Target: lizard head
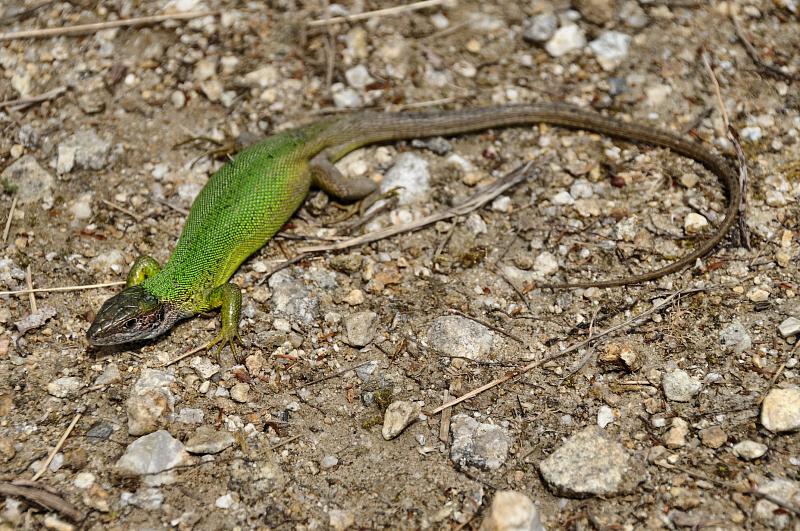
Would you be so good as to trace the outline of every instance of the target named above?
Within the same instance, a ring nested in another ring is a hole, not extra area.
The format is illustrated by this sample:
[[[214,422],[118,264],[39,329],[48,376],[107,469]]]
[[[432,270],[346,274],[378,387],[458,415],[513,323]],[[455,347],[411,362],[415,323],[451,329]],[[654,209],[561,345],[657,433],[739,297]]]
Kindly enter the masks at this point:
[[[99,346],[114,345],[151,339],[169,330],[180,318],[180,313],[170,305],[162,302],[140,286],[131,286],[110,298],[102,305],[87,333],[87,338],[92,345]]]

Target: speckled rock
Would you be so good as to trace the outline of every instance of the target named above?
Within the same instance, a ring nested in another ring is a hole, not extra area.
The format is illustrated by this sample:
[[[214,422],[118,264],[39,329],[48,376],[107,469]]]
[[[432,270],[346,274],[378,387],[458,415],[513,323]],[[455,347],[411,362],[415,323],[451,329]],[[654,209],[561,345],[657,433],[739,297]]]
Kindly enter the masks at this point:
[[[128,433],[135,436],[153,432],[170,420],[174,409],[174,397],[170,389],[175,380],[172,374],[162,371],[151,369],[143,369],[139,378],[132,388],[131,393],[126,403],[126,408],[128,419]]]
[[[446,355],[471,359],[484,359],[492,349],[493,341],[493,336],[490,330],[484,326],[469,319],[459,316],[443,316],[434,320],[427,330],[426,339],[428,346]]]
[[[349,315],[344,318],[344,325],[346,332],[347,343],[356,347],[363,347],[369,344],[375,336],[376,332],[374,325],[377,318],[377,314],[371,311],[355,312]]]
[[[189,453],[196,454],[213,454],[220,453],[231,446],[236,442],[234,437],[229,431],[219,431],[210,426],[200,426],[190,438],[186,441],[186,449]]]
[[[388,406],[385,413],[382,431],[382,435],[385,440],[390,440],[396,437],[419,416],[421,408],[419,404],[408,401],[395,401]]]
[[[490,470],[496,470],[505,462],[511,442],[510,438],[500,426],[487,423],[480,423],[466,414],[459,414],[452,417],[451,422],[452,441],[450,455],[453,462],[459,466],[474,466]]]
[[[165,471],[185,463],[189,457],[182,443],[173,437],[164,429],[139,438],[128,446],[125,452],[115,465],[116,472],[124,476],[133,476],[155,474]]]
[[[630,455],[622,445],[610,439],[603,430],[591,425],[571,437],[539,465],[540,471],[546,484],[556,495],[574,498],[580,498],[592,496],[611,496],[631,492],[644,478],[644,465],[637,459]]]
[[[696,379],[691,377],[686,371],[680,369],[676,369],[664,374],[662,381],[662,388],[667,399],[676,402],[687,402],[691,401],[693,397],[699,393],[702,387],[702,383]]]

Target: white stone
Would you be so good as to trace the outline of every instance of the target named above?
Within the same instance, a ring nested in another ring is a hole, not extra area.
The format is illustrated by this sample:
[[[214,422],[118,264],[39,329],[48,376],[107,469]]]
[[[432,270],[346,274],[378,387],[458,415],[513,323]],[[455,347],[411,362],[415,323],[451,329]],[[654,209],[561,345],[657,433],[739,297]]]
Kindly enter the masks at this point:
[[[789,387],[784,389],[773,389],[767,394],[762,403],[762,407],[760,419],[763,426],[774,433],[780,433],[791,432],[800,429],[800,388],[796,387]]]
[[[552,57],[560,57],[574,50],[579,49],[586,45],[586,40],[584,32],[577,24],[569,24],[559,28],[545,45],[546,50]]]
[[[786,338],[800,333],[800,319],[793,317],[789,317],[781,322],[778,328],[780,333],[782,337]]]
[[[703,215],[693,212],[688,214],[685,218],[684,223],[684,229],[687,234],[696,234],[704,230],[708,227],[709,223],[707,219]]]
[[[621,64],[628,54],[631,36],[620,32],[612,31],[606,31],[596,39],[590,42],[589,46],[594,53],[598,62],[604,70],[611,71]]]

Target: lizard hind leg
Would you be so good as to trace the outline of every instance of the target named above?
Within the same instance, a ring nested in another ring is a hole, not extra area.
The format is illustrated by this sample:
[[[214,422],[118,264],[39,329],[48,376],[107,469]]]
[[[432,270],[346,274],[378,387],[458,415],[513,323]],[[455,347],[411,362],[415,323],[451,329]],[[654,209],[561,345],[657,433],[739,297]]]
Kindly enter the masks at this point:
[[[126,281],[126,287],[136,286],[140,284],[150,277],[158,273],[161,269],[161,267],[155,259],[150,256],[142,255],[135,260],[128,274]]]
[[[366,197],[375,191],[377,187],[376,183],[367,177],[349,178],[344,177],[331,161],[331,153],[327,149],[313,157],[310,162],[311,175],[313,184],[335,198],[348,202],[356,201]]]

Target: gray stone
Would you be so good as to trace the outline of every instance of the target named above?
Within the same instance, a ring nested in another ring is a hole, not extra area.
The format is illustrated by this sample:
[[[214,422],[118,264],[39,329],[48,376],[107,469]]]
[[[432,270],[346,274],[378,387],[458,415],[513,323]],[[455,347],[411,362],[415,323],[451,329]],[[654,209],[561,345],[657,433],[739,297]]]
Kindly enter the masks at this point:
[[[396,437],[409,425],[418,418],[421,410],[419,404],[408,401],[395,401],[388,406],[385,413],[382,431],[382,435],[385,440],[390,440]]]
[[[350,86],[356,89],[363,90],[368,85],[374,81],[374,80],[367,69],[363,64],[359,64],[345,71],[345,78]]]
[[[120,495],[120,502],[122,506],[131,506],[138,507],[142,509],[155,510],[160,508],[165,498],[164,494],[159,489],[152,487],[139,488],[136,493],[124,492]]]
[[[786,338],[800,333],[800,319],[793,317],[789,317],[781,322],[779,326],[779,332],[782,337]]]
[[[575,434],[539,465],[540,471],[546,484],[556,495],[574,498],[580,498],[592,496],[611,496],[631,492],[644,478],[644,467],[642,463],[630,455],[622,445],[610,439],[603,430],[595,426],[590,426]]]
[[[380,192],[384,192],[397,188],[399,204],[404,205],[421,202],[427,199],[430,193],[430,175],[427,161],[415,153],[405,152],[398,156],[380,184]]]
[[[15,325],[21,335],[26,334],[29,330],[41,327],[51,318],[55,316],[57,312],[54,308],[48,306],[40,308],[35,312],[15,322]]]
[[[320,468],[325,469],[330,469],[338,465],[339,461],[337,457],[333,455],[326,455],[320,462]]]
[[[105,422],[99,421],[92,426],[86,433],[87,439],[98,441],[107,440],[113,433],[115,428],[113,424]]]
[[[418,139],[414,139],[411,141],[411,145],[416,148],[422,148],[427,149],[440,156],[443,156],[449,153],[452,149],[452,144],[442,137],[432,137],[434,138]]]
[[[69,396],[74,396],[77,392],[79,390],[85,386],[85,385],[81,379],[76,377],[63,377],[47,384],[47,393],[58,398],[65,398]]]
[[[95,380],[94,385],[111,385],[109,384],[120,382],[122,378],[117,364],[112,362],[108,364],[101,375]]]
[[[229,431],[218,431],[210,426],[200,426],[190,438],[186,441],[186,449],[189,453],[196,454],[217,454],[232,446],[236,442],[234,437]]]
[[[189,457],[182,443],[173,437],[165,430],[160,430],[139,438],[128,446],[124,454],[117,462],[115,466],[117,473],[124,476],[133,476],[155,474],[168,470],[186,463]]]
[[[152,369],[143,369],[139,378],[132,388],[131,393],[126,403],[126,407],[128,419],[128,431],[130,435],[142,435],[155,431],[161,425],[169,421],[174,409],[174,397],[169,387],[174,381],[174,376],[166,372]]]
[[[489,514],[481,524],[480,531],[546,531],[541,521],[538,509],[528,496],[520,492],[512,491],[498,491],[494,497]]]
[[[551,13],[544,13],[527,19],[524,24],[522,36],[524,40],[533,43],[540,44],[546,42],[552,37],[556,30],[558,25],[558,20],[555,14]]]
[[[230,395],[233,400],[240,403],[246,403],[249,399],[250,384],[244,382],[240,382],[232,386],[230,390]]]
[[[546,50],[552,57],[560,57],[572,51],[580,49],[586,44],[584,31],[577,24],[570,24],[560,27],[545,45]]]
[[[612,31],[608,31],[603,33],[596,39],[590,42],[589,46],[602,68],[607,71],[613,70],[625,60],[628,54],[631,36],[620,32]]]
[[[756,503],[753,513],[754,519],[774,529],[783,529],[790,528],[793,518],[792,514],[787,511],[776,504],[766,499],[760,499]],[[790,506],[800,510],[800,486],[795,482],[785,479],[777,479],[758,486],[757,491],[775,498]]]
[[[665,374],[662,379],[662,387],[665,395],[668,400],[679,402],[690,402],[694,396],[698,394],[702,387],[702,383],[696,379],[691,377],[687,372],[680,369],[676,369]]]
[[[25,155],[7,167],[0,175],[0,183],[14,188],[19,203],[26,204],[42,200],[47,204],[53,204],[52,189],[54,182],[54,178],[38,164],[37,160],[31,155]]]
[[[305,324],[310,324],[315,321],[318,311],[319,303],[317,297],[312,297],[310,292],[302,281],[293,277],[291,269],[285,269],[274,274],[268,281],[269,287],[272,292],[271,300],[277,313]]]
[[[440,317],[433,321],[427,331],[426,338],[428,346],[445,355],[470,359],[482,359],[490,353],[493,343],[493,336],[490,330],[482,325],[464,317],[452,315]]]
[[[762,407],[760,419],[763,426],[774,433],[781,433],[794,431],[800,429],[800,388],[796,387],[790,387],[783,389],[773,389],[767,394],[762,403]]]
[[[450,455],[452,461],[459,466],[473,466],[490,470],[496,470],[506,461],[511,442],[510,438],[500,426],[487,423],[480,423],[466,414],[459,414],[452,417],[451,422],[451,429],[452,441]]]
[[[362,347],[367,345],[372,341],[375,336],[376,332],[374,325],[377,318],[377,314],[371,311],[365,311],[352,314],[345,317],[344,322],[348,344],[357,347]]]
[[[757,459],[765,455],[768,449],[767,445],[755,441],[745,440],[738,443],[733,446],[733,453],[738,457],[744,460],[748,460],[749,461]]]
[[[192,358],[190,365],[202,379],[209,379],[219,372],[220,366],[214,362],[209,358],[201,356],[197,356]]]
[[[334,105],[338,108],[355,108],[360,107],[363,103],[362,98],[358,91],[350,87],[348,87],[340,83],[334,83],[331,88]]]
[[[361,381],[365,383],[369,382],[372,378],[372,376],[379,365],[377,360],[373,360],[360,366],[355,369],[356,374]]]
[[[57,173],[67,173],[75,169],[89,169],[98,170],[104,168],[108,162],[108,158],[111,148],[111,143],[109,139],[100,137],[94,129],[85,129],[79,131],[60,143],[58,147]]]
[[[201,424],[204,418],[204,413],[201,409],[191,408],[182,408],[179,412],[176,418],[176,422],[179,422],[187,424]]]
[[[752,346],[752,339],[744,325],[736,318],[720,332],[720,342],[725,349],[731,349],[738,354],[744,352]]]

